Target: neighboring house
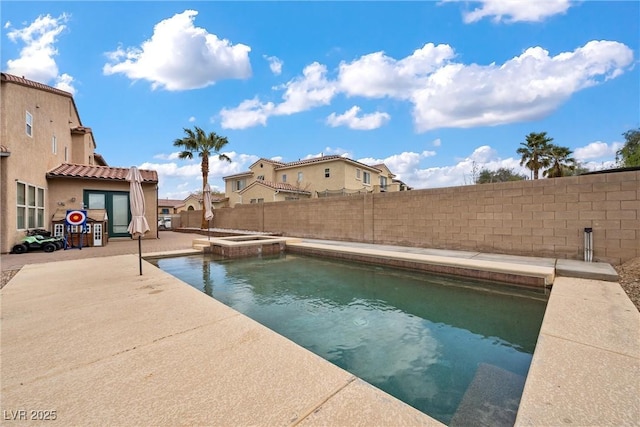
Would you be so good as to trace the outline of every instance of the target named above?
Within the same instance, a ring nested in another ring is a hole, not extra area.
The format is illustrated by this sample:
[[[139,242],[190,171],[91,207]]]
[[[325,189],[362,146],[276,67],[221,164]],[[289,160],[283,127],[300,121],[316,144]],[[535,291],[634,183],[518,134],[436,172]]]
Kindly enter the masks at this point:
[[[110,237],[129,236],[127,229],[130,220],[129,203],[129,182],[125,179],[129,168],[109,167],[103,157],[95,152],[96,144],[91,128],[83,126],[73,97],[70,93],[36,82],[1,72],[0,109],[0,216],[0,253],[9,252],[15,243],[23,238],[27,229],[42,228],[53,231],[52,221],[57,209],[104,209],[108,217],[106,234]],[[147,209],[147,220],[151,229],[146,237],[157,237],[157,188],[158,180],[156,171],[141,170],[144,181],[142,185]]]
[[[158,215],[169,215],[179,213],[185,205],[185,200],[167,199],[158,199]]]
[[[203,197],[199,194],[190,194],[187,198],[183,200],[183,206],[177,212],[185,211],[198,210],[203,210]],[[212,208],[216,209],[228,206],[228,199],[224,197],[219,197],[217,193],[211,195]]]
[[[225,177],[225,194],[229,201],[229,205],[280,201],[351,194],[366,192],[402,191],[410,189],[403,183],[395,179],[395,175],[383,164],[371,166],[337,155],[331,155],[311,159],[285,163],[267,159],[260,159],[251,165],[248,171]]]
[[[180,211],[184,211],[201,210],[202,208],[202,197],[194,194],[190,194],[187,198],[184,199],[183,204]]]

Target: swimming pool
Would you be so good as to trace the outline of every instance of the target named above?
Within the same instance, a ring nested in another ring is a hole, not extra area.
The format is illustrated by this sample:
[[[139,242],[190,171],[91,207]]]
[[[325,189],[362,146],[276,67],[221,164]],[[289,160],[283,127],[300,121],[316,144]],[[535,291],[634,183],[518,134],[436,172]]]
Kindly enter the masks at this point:
[[[493,407],[498,400],[504,402],[504,413],[515,413],[542,321],[547,299],[544,294],[519,288],[355,263],[288,254],[275,257],[221,260],[201,255],[153,260],[158,267],[405,402],[445,423],[462,424],[468,411],[482,412],[487,404]],[[488,402],[477,397],[490,397],[497,387],[501,396]],[[479,381],[495,383],[487,389],[477,385]]]

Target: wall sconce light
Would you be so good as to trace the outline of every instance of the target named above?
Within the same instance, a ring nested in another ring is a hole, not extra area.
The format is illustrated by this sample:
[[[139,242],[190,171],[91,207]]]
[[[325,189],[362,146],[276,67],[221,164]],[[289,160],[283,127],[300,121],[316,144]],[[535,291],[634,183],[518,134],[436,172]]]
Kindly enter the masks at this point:
[[[76,198],[74,197],[73,197],[69,200],[73,203],[76,202]]]
[[[61,202],[57,202],[57,205],[60,206],[65,206],[65,203],[60,201]]]

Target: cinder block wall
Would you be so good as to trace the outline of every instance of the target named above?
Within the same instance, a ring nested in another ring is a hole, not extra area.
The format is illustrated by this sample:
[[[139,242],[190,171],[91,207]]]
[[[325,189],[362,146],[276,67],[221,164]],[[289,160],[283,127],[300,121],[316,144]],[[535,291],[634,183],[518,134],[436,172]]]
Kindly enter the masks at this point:
[[[420,190],[248,205],[215,210],[214,227],[282,233],[289,236],[423,247],[574,259],[584,259],[584,227],[593,228],[594,260],[618,264],[640,255],[640,170],[584,176]]]

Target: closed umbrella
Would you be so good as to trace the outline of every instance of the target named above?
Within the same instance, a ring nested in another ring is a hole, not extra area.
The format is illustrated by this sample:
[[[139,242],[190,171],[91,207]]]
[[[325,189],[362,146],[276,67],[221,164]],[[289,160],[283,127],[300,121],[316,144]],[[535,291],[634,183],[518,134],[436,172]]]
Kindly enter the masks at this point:
[[[209,221],[213,218],[213,215],[211,199],[211,190],[209,184],[206,184],[203,191],[203,202],[205,211],[204,216],[205,220],[207,220],[208,230],[208,240],[210,240],[210,225]]]
[[[141,236],[150,230],[148,223],[145,217],[145,200],[142,188],[142,177],[140,171],[134,166],[132,166],[129,171],[126,178],[130,183],[130,209],[132,218],[127,230],[134,238],[138,236],[139,262],[139,267],[140,275],[142,275],[141,239]]]

